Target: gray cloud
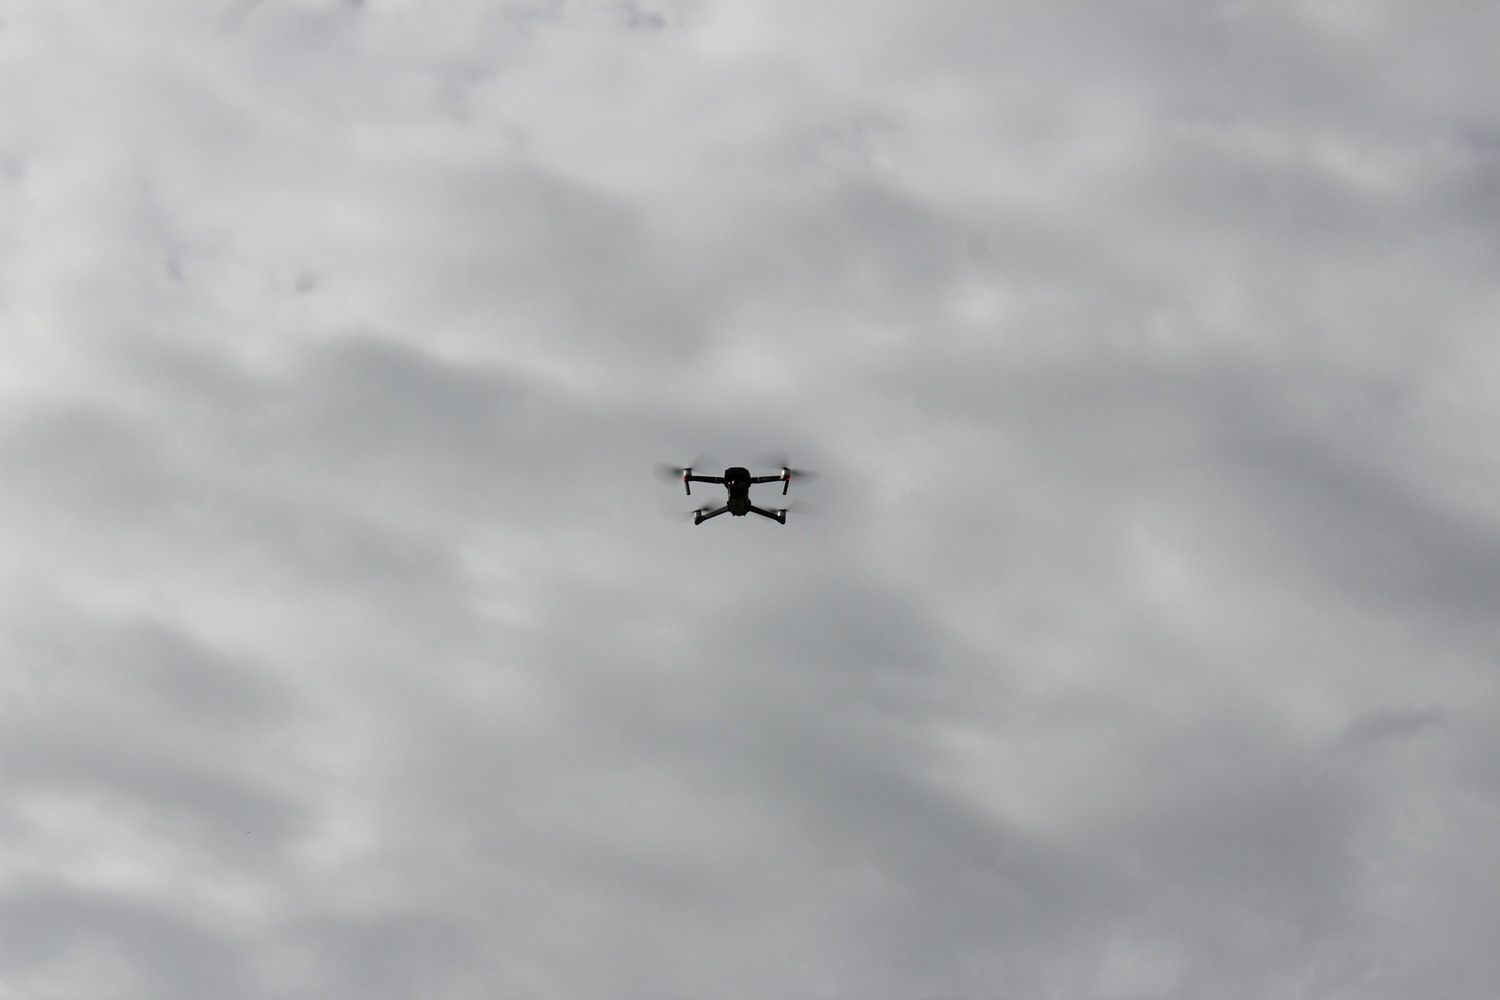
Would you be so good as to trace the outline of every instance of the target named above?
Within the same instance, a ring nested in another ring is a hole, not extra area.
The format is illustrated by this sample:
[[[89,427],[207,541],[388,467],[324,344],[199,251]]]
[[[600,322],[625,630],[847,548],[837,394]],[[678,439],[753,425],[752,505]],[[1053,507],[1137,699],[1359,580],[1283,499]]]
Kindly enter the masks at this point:
[[[1332,4],[944,5],[505,4],[469,9],[309,0],[115,13],[42,8],[5,17],[0,75],[0,517],[0,783],[0,981],[17,994],[65,996],[1489,996],[1500,979],[1485,933],[1494,923],[1496,517],[1494,303],[1494,15],[1474,9]],[[744,462],[779,448],[822,473],[786,526],[725,518],[695,529],[680,516],[698,502],[649,477],[652,462]]]

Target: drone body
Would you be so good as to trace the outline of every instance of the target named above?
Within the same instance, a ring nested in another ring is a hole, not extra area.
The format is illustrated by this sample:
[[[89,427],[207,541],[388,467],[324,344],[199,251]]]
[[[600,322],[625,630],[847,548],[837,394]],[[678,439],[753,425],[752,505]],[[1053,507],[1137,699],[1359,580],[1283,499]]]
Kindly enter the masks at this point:
[[[704,476],[694,474],[692,467],[669,467],[662,470],[682,479],[686,494],[691,496],[691,483],[696,482],[723,485],[727,492],[726,503],[718,508],[700,507],[694,514],[694,525],[725,513],[740,517],[752,512],[782,524],[786,523],[787,508],[768,509],[752,504],[750,496],[751,485],[778,482],[783,484],[783,496],[787,493],[792,478],[804,474],[798,471],[784,466],[777,475],[753,476],[746,467],[726,467],[722,476]]]
[[[784,524],[787,513],[785,509],[770,510],[754,505],[750,498],[750,487],[755,484],[781,481],[784,485],[783,494],[789,484],[790,472],[784,468],[778,475],[756,477],[751,475],[748,469],[741,467],[725,468],[723,476],[695,476],[690,468],[684,469],[682,477],[686,493],[691,496],[691,482],[706,482],[725,486],[728,495],[726,503],[717,509],[701,508],[695,512],[694,525],[727,512],[734,516],[743,516],[752,512]]]

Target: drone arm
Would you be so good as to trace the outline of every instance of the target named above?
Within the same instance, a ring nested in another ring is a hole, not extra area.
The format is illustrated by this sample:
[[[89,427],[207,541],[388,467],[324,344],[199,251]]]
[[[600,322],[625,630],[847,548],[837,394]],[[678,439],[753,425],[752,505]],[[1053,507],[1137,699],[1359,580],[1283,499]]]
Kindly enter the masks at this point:
[[[781,496],[786,496],[787,487],[792,486],[792,479],[785,469],[781,469],[781,475],[755,475],[749,479],[752,487],[754,483],[781,483]]]
[[[784,509],[780,509],[773,511],[761,508],[757,506],[751,505],[748,510],[776,521],[781,524],[785,524],[787,511]]]
[[[711,511],[706,511],[701,509],[695,513],[694,525],[700,524],[704,521],[728,512],[729,508],[727,505]]]
[[[758,483],[781,482],[783,485],[783,495],[787,494],[793,473],[791,469],[784,467],[778,475],[759,477],[753,478],[752,483]]]
[[[779,482],[783,483],[783,495],[786,495],[788,489],[791,476],[787,470],[783,470],[781,474],[776,475],[752,477],[750,481],[751,484],[757,484]]]

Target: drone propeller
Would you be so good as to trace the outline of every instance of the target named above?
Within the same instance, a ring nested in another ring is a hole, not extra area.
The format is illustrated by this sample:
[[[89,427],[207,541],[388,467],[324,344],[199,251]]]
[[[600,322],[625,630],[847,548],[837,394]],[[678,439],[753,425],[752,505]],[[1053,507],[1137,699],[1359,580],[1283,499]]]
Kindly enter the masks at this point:
[[[690,484],[687,477],[696,469],[701,469],[708,466],[712,461],[710,457],[699,454],[691,465],[681,466],[662,463],[656,463],[654,467],[657,475],[664,480],[681,482],[684,486],[687,495],[691,495]]]
[[[713,470],[713,459],[708,456],[699,454],[689,465],[681,465],[659,462],[654,464],[654,470],[658,477],[668,481],[679,480],[685,475],[694,470]]]
[[[773,452],[761,456],[758,460],[760,464],[772,466],[780,469],[789,480],[795,479],[805,481],[810,481],[817,478],[818,472],[805,468],[792,467],[786,452]]]
[[[761,464],[780,466],[781,474],[781,479],[783,483],[782,495],[787,495],[792,479],[809,480],[817,478],[817,473],[808,469],[791,467],[789,459],[784,452],[779,452],[761,456],[760,460]]]
[[[697,515],[711,513],[717,506],[711,502],[705,502],[692,509],[686,509],[671,507],[663,507],[659,508],[662,517],[667,520],[676,521],[684,520],[693,521]]]

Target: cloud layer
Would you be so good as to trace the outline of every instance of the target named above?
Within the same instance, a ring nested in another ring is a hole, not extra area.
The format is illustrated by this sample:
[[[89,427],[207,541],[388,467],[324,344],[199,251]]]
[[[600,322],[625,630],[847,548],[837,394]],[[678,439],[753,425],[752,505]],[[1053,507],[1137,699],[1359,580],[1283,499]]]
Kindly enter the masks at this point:
[[[0,782],[0,991],[22,996],[1479,997],[1495,993],[1500,756],[1497,347],[1500,193],[1498,15],[1479,7],[1321,2],[1166,4],[414,3],[263,0],[210,11],[169,1],[118,12],[55,4],[0,14],[0,524]],[[823,472],[783,528],[757,518],[690,525],[691,500],[649,477],[653,461],[741,464],[778,449]]]

